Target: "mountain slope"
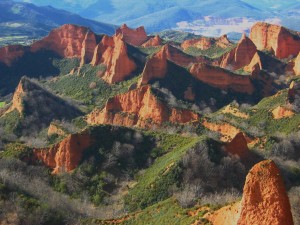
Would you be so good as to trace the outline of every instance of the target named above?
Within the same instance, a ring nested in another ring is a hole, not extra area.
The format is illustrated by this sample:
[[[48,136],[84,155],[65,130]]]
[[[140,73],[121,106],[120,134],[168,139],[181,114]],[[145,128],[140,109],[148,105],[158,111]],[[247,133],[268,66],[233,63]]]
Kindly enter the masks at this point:
[[[117,24],[126,23],[131,26],[139,26],[144,25],[149,32],[157,32],[166,29],[178,28],[178,29],[187,31],[189,30],[178,25],[179,22],[188,22],[193,32],[204,34],[202,29],[208,26],[215,26],[214,31],[210,31],[209,34],[214,36],[221,35],[218,31],[218,26],[230,25],[230,30],[225,33],[237,31],[235,25],[240,27],[240,33],[249,28],[257,20],[277,21],[279,23],[292,29],[299,29],[299,1],[295,0],[284,1],[286,2],[265,0],[259,2],[252,0],[238,0],[222,1],[218,0],[202,1],[193,1],[189,0],[179,1],[180,0],[173,1],[169,0],[163,1],[152,1],[148,0],[137,2],[133,0],[129,0],[125,2],[121,0],[89,0],[82,4],[82,1],[74,1],[70,2],[66,0],[57,2],[50,1],[32,0],[32,3],[45,6],[50,5],[77,13],[84,17],[96,20]]]
[[[5,0],[0,2],[1,13],[0,18],[0,45],[5,45],[11,43],[17,43],[15,42],[25,43],[29,42],[33,39],[37,39],[42,37],[46,35],[51,30],[64,24],[73,24],[82,25],[88,27],[96,33],[113,34],[116,28],[113,25],[97,22],[83,18],[78,15],[62,10],[56,9],[50,6],[40,7],[27,3],[18,3],[9,0]]]

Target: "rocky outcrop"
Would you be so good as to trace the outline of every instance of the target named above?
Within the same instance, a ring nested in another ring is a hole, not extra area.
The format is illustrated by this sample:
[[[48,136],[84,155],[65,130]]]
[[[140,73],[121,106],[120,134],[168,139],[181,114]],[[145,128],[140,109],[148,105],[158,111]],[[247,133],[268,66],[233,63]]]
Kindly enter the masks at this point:
[[[101,64],[106,65],[106,72],[101,74],[102,79],[111,84],[123,81],[135,71],[137,67],[134,61],[129,57],[126,43],[123,41],[121,35],[112,37],[104,36],[102,40],[99,44],[95,49],[93,57],[91,64],[95,66]]]
[[[161,51],[165,51],[165,53],[167,57],[168,60],[178,65],[183,67],[187,67],[195,63],[205,62],[208,63],[208,60],[203,57],[193,57],[183,52],[179,49],[171,45],[167,44],[161,49]]]
[[[168,69],[168,64],[166,51],[164,46],[158,53],[157,53],[150,58],[146,63],[143,71],[142,76],[139,82],[140,87],[142,85],[148,84],[150,80],[157,79],[161,79],[165,77],[167,73]]]
[[[12,112],[12,111],[16,110],[22,115],[24,110],[23,99],[26,95],[26,91],[24,85],[27,81],[23,78],[22,78],[17,87],[14,93],[11,107],[10,107],[6,113]]]
[[[208,213],[205,217],[207,219],[214,225],[237,225],[237,222],[240,216],[241,207],[241,203],[239,202],[223,207],[220,209],[212,213]]]
[[[60,27],[51,31],[49,35],[41,40],[36,42],[32,44],[31,49],[32,52],[36,52],[42,50],[47,50],[51,51],[55,53],[59,56],[65,58],[74,58],[74,57],[82,59],[82,63],[90,62],[92,60],[95,47],[97,46],[97,37],[92,31],[85,27],[74,25],[67,24]]]
[[[61,142],[48,148],[40,149],[34,149],[34,156],[48,167],[53,169],[53,173],[69,172],[75,169],[79,164],[82,158],[84,151],[92,145],[93,141],[89,134],[86,132],[78,134],[72,134],[67,137]]]
[[[285,118],[289,118],[294,116],[295,114],[292,110],[288,109],[287,108],[282,106],[279,106],[277,107],[273,110],[272,111],[273,118],[277,120],[280,119]]]
[[[115,36],[114,39],[114,47],[113,49],[109,47],[105,52],[103,55],[103,62],[107,67],[106,71],[103,77],[102,78],[109,83],[115,83],[123,81],[135,71],[137,67],[136,66],[135,62],[128,56],[127,47],[126,43],[122,40],[120,36]]]
[[[227,113],[240,118],[247,119],[249,118],[249,115],[243,112],[242,112],[237,108],[231,105],[229,105],[225,107],[222,111],[222,113]]]
[[[120,95],[118,95],[108,100],[104,109],[102,110],[95,110],[87,116],[87,122],[90,124],[109,124],[125,126],[131,127],[134,126],[145,128],[148,128],[156,126],[161,126],[165,122],[178,123],[182,124],[191,122],[199,119],[199,115],[193,112],[188,110],[169,107],[164,103],[157,98],[152,92],[151,87],[147,85]]]
[[[161,39],[159,35],[155,35],[157,36],[151,38],[141,46],[148,48],[146,47],[154,47],[161,46],[163,44],[163,40]]]
[[[28,48],[20,45],[10,45],[12,46],[7,46],[0,48],[0,62],[5,64],[7,66],[11,66],[16,60],[24,55],[28,50]]]
[[[259,224],[260,225],[293,225],[293,221],[292,217],[290,204],[280,172],[278,168],[274,162],[270,160],[266,160],[259,163],[254,166],[250,171],[247,176],[245,186],[244,185],[243,197],[241,205],[241,214],[237,224],[240,225]]]
[[[36,131],[39,129],[44,129],[50,125],[53,120],[69,120],[82,115],[82,112],[62,99],[54,95],[26,77],[23,77],[20,81],[14,93],[12,104],[10,108],[5,112],[8,113],[16,109],[20,114],[22,118],[25,125],[24,129],[30,129],[31,125]]]
[[[222,68],[226,68],[232,70],[236,70],[242,68],[250,63],[257,50],[256,47],[252,41],[247,37],[245,33],[244,33],[242,37],[238,43],[236,47],[229,52],[222,56],[221,60],[220,65]]]
[[[93,58],[91,62],[92,65],[95,66],[105,62],[105,59],[109,58],[108,56],[111,52],[115,45],[114,38],[106,35],[104,35],[101,41],[96,47],[94,50]]]
[[[295,73],[295,75],[300,76],[300,52],[299,52],[297,57],[296,57],[293,69]]]
[[[85,38],[82,44],[81,57],[80,67],[81,66],[83,66],[85,64],[90,63],[93,58],[95,48],[96,48],[97,41],[96,40],[96,36],[90,31],[88,31],[85,36]]]
[[[290,56],[295,56],[299,53],[300,49],[300,38],[299,34],[293,33],[287,29],[281,26],[268,24],[269,23],[257,22],[251,29],[250,37],[256,46],[258,50],[267,50],[273,52],[276,57],[281,58],[286,58]]]
[[[116,30],[116,36],[121,35],[123,40],[130,45],[139,46],[146,42],[148,38],[144,28],[143,26],[135,29],[131,29],[125,24],[124,23],[121,27]]]
[[[227,37],[227,35],[224,35],[219,38],[214,38],[202,37],[198,39],[193,39],[184,41],[181,46],[184,50],[185,50],[191,47],[198,48],[202,50],[206,50],[214,46],[215,45],[222,48],[226,48],[230,46],[231,44]]]
[[[61,136],[65,136],[67,134],[65,130],[62,127],[55,123],[51,123],[48,129],[48,133],[47,131],[48,136],[55,135]]]
[[[225,148],[227,152],[233,155],[237,155],[238,156],[242,159],[246,159],[249,154],[249,149],[247,145],[247,141],[243,133],[242,132],[238,132],[240,133],[236,134],[234,138],[229,142],[225,144]]]
[[[225,142],[229,142],[233,140],[234,137],[241,132],[239,129],[227,123],[217,124],[219,123],[213,123],[206,120],[204,120],[202,124],[203,126],[212,131],[220,133],[222,135],[221,140],[221,141]]]
[[[197,79],[214,87],[216,87],[222,89],[230,89],[236,92],[243,93],[252,94],[254,90],[254,88],[249,76],[245,75],[238,75],[231,72],[222,68],[216,67],[203,63],[197,63],[199,64],[194,64],[190,69],[190,73]]]
[[[263,67],[261,59],[258,53],[255,53],[255,54],[252,59],[248,65],[244,67],[244,71],[245,71],[251,74],[258,74],[259,71],[263,69]]]

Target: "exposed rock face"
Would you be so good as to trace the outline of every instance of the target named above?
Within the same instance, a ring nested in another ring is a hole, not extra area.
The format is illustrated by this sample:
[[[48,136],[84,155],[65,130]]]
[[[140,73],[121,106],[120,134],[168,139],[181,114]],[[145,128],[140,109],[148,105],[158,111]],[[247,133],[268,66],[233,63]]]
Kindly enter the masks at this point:
[[[190,72],[194,77],[203,82],[215,87],[222,89],[230,89],[236,92],[243,93],[252,94],[254,90],[254,88],[249,76],[243,75],[239,75],[232,73],[231,72],[221,68],[212,66],[204,63],[197,63],[199,64],[195,64],[191,67]]]
[[[251,29],[250,37],[251,39],[259,50],[263,50],[266,49],[274,53],[276,57],[281,58],[286,58],[290,56],[290,55],[295,56],[299,53],[300,49],[300,36],[296,34],[291,33],[290,31],[285,28],[281,26],[268,24],[269,23],[257,22]]]
[[[48,136],[55,135],[64,136],[66,135],[66,131],[61,127],[58,125],[54,123],[51,123],[48,129]]]
[[[93,141],[89,134],[85,132],[79,134],[73,134],[68,136],[61,142],[49,148],[39,149],[34,149],[34,154],[37,159],[42,161],[47,167],[53,169],[53,173],[57,173],[67,171],[65,172],[69,172],[76,168],[82,159],[83,153],[86,149],[92,145]]]
[[[295,114],[292,110],[286,109],[288,108],[281,106],[276,107],[272,112],[273,116],[274,119],[278,119],[287,118],[294,116]]]
[[[210,48],[214,45],[217,45],[218,47],[225,48],[231,45],[230,41],[228,40],[227,35],[224,35],[219,38],[213,38],[203,37],[199,39],[195,39],[189,40],[184,41],[181,46],[184,50],[188,49],[189,47],[193,47],[198,48],[202,50],[206,50]]]
[[[295,64],[293,69],[295,73],[295,75],[300,76],[300,51],[299,53],[295,60]]]
[[[203,126],[204,126],[208,129],[212,131],[220,133],[222,136],[221,141],[226,142],[230,142],[237,134],[241,132],[239,129],[227,123],[224,123],[220,124],[208,122],[209,121],[205,120],[203,122]]]
[[[154,55],[147,61],[143,71],[141,80],[139,81],[139,85],[143,85],[148,84],[150,80],[155,79],[157,79],[164,78],[167,73],[168,68],[167,55],[164,46],[159,52]]]
[[[245,71],[250,73],[253,74],[257,73],[261,70],[262,70],[263,67],[261,59],[258,53],[255,53],[255,54],[249,64],[246,66],[244,68]]]
[[[293,225],[293,221],[292,217],[290,204],[280,172],[278,168],[272,160],[266,160],[255,165],[250,171],[247,176],[246,181],[244,188],[243,194],[241,214],[237,224],[240,225],[258,224],[261,225]]]
[[[135,71],[137,67],[136,66],[135,62],[131,59],[129,57],[127,51],[127,47],[126,43],[122,40],[120,35],[118,36],[114,36],[114,47],[108,47],[102,56],[102,61],[107,67],[106,71],[103,77],[102,78],[107,82],[111,84],[111,83],[115,83],[123,81]]]
[[[57,54],[61,57],[66,58],[71,58],[76,57],[82,59],[82,62],[90,62],[93,57],[94,50],[97,44],[96,35],[91,31],[88,28],[74,25],[67,24],[60,27],[51,31],[49,35],[41,40],[36,42],[32,44],[31,49],[32,52],[36,52],[43,49],[52,51]]]
[[[241,132],[240,132],[228,143],[225,146],[226,151],[233,155],[237,155],[242,159],[246,159],[249,154],[249,149],[247,145],[247,141],[243,133]]]
[[[224,55],[221,59],[221,61],[220,66],[223,68],[227,68],[232,70],[236,70],[242,68],[250,63],[253,57],[257,50],[255,45],[254,44],[246,35],[247,34],[243,34],[243,35],[237,46],[229,52]]]
[[[163,122],[180,123],[188,123],[195,120],[199,120],[199,115],[191,111],[182,109],[170,108],[164,103],[157,99],[157,98],[152,92],[150,86],[143,86],[139,88],[131,91],[127,93],[113,97],[114,98],[109,99],[105,107],[102,111],[96,110],[89,114],[87,118],[87,122],[91,124],[109,124],[125,126],[136,126],[140,127],[145,128],[156,126],[161,126]]]
[[[76,108],[65,101],[49,92],[27,78],[23,77],[20,81],[15,91],[11,107],[5,112],[8,113],[14,110],[17,110],[23,118],[30,118],[30,120],[26,119],[22,121],[22,129],[30,129],[31,126],[34,127],[35,131],[49,127],[50,123],[54,120],[69,120],[82,115],[81,111]]]
[[[116,35],[117,37],[120,33],[122,35],[122,39],[127,43],[135,46],[139,46],[146,42],[148,38],[146,33],[144,27],[139,27],[135,29],[131,29],[125,24],[124,23],[121,27],[116,30]]]
[[[26,47],[19,45],[10,45],[12,46],[7,46],[0,48],[0,62],[4,63],[7,66],[11,66],[14,61],[23,56],[28,49]]]
[[[205,219],[206,218],[214,225],[237,225],[237,222],[240,216],[241,207],[241,203],[239,202],[236,203],[228,206],[223,207],[215,212],[214,213],[205,215]]]
[[[96,36],[90,31],[89,30],[86,34],[85,38],[82,45],[81,56],[81,60],[80,64],[81,66],[87,63],[91,62],[91,61],[93,58],[94,51],[96,47],[97,42],[96,40]]]
[[[194,63],[201,62],[208,62],[208,60],[202,57],[193,57],[183,52],[177,48],[171,45],[167,44],[160,50],[165,52],[168,60],[178,65],[183,67],[187,67]]]
[[[141,46],[145,47],[154,47],[161,46],[162,44],[162,40],[159,35],[154,36],[156,37],[151,38]]]
[[[106,69],[105,73],[102,73],[101,76],[106,82],[110,83],[115,83],[123,81],[135,71],[137,67],[134,61],[129,57],[126,43],[122,39],[121,35],[110,37],[105,35],[100,43],[96,46],[91,63],[94,66],[101,64],[106,65]]]
[[[22,79],[19,83],[15,91],[13,96],[12,105],[8,110],[6,113],[12,112],[12,111],[16,109],[20,114],[22,114],[24,110],[23,99],[26,95],[26,91],[24,89],[24,79]]]
[[[230,105],[229,105],[227,106],[226,106],[224,110],[221,112],[226,113],[228,113],[240,118],[247,119],[249,118],[249,115],[240,111],[239,109]]]
[[[93,58],[91,62],[92,65],[95,66],[100,64],[104,62],[106,58],[108,58],[109,53],[111,53],[113,48],[114,48],[115,44],[114,42],[114,38],[106,35],[104,35],[101,41],[96,47],[94,50]]]

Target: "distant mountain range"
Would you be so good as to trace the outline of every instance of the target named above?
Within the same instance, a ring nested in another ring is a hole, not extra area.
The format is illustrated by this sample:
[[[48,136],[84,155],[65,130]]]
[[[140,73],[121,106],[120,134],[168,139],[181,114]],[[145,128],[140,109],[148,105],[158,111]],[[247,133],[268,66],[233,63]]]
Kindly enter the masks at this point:
[[[259,1],[253,0],[229,0],[225,1],[219,0],[200,1],[184,0],[163,0],[165,1],[151,0],[138,1],[132,0],[88,0],[84,1],[74,0],[70,1],[64,0],[60,1],[40,0],[30,0],[30,2],[39,5],[49,5],[71,11],[89,19],[121,25],[125,23],[133,27],[144,25],[148,32],[155,32],[167,29],[175,29],[187,31],[191,31],[198,34],[217,36],[225,33],[236,32],[240,33],[246,31],[257,21],[265,21],[280,24],[295,30],[300,30],[300,0],[288,0],[284,1],[278,0],[263,0]],[[21,1],[29,1],[27,0],[18,0]]]
[[[0,6],[1,10],[0,17],[0,45],[5,45],[13,43],[18,43],[27,44],[34,39],[38,39],[48,34],[51,29],[70,23],[89,27],[92,30],[97,33],[102,33],[112,35],[115,31],[115,26],[109,24],[98,22],[88,19],[86,19],[76,14],[65,11],[66,10],[56,9],[51,6],[38,6],[28,3],[16,2],[9,0],[0,0]]]

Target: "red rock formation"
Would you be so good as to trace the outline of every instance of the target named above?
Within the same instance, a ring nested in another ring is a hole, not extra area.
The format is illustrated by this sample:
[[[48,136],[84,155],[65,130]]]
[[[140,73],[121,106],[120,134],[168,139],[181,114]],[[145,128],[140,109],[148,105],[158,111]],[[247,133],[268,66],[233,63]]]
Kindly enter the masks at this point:
[[[221,59],[220,66],[223,68],[228,68],[232,70],[236,70],[242,68],[250,63],[253,57],[257,51],[256,47],[252,41],[245,35],[247,34],[243,34],[243,35],[239,42],[237,46],[229,52],[223,55]]]
[[[135,71],[137,67],[134,61],[129,57],[126,43],[122,39],[121,35],[110,37],[105,35],[100,43],[96,47],[94,51],[94,55],[91,64],[94,66],[101,64],[106,65],[106,69],[105,73],[102,73],[101,76],[106,82],[110,83],[115,83],[123,81]]]
[[[226,34],[225,34],[220,37],[221,38],[216,39],[216,43],[218,47],[225,48],[226,48],[232,44],[229,40]]]
[[[161,126],[163,122],[180,123],[188,123],[195,120],[199,120],[199,115],[191,111],[183,109],[170,108],[164,103],[157,99],[157,98],[152,92],[150,86],[142,86],[142,87],[114,97],[109,99],[105,107],[102,111],[98,110],[95,110],[87,116],[87,122],[90,124],[109,124],[125,126],[130,126],[128,127],[136,126],[144,128],[156,126]]]
[[[131,29],[125,24],[124,23],[121,27],[116,30],[116,35],[117,37],[120,33],[122,35],[122,39],[127,43],[135,46],[139,46],[146,42],[148,38],[146,33],[144,27],[140,27],[136,29]]]
[[[89,134],[86,132],[79,134],[72,134],[67,137],[61,142],[49,148],[39,149],[34,149],[34,154],[36,158],[44,163],[49,168],[53,169],[53,173],[57,173],[67,171],[65,172],[69,172],[76,168],[82,159],[83,153],[86,149],[92,145],[93,141]]]
[[[147,61],[143,71],[141,80],[139,81],[139,85],[141,85],[148,84],[150,80],[158,78],[164,78],[167,73],[168,68],[167,55],[164,46],[159,52],[154,55]]]
[[[295,73],[295,75],[300,76],[300,53],[299,51],[298,55],[295,60],[294,68],[293,69]]]
[[[187,67],[194,63],[204,62],[208,62],[208,60],[202,57],[193,57],[183,52],[177,48],[171,45],[167,44],[160,50],[165,52],[168,60],[178,65],[183,67]]]
[[[212,123],[206,120],[204,120],[202,124],[203,126],[212,131],[220,133],[222,135],[221,140],[221,141],[226,142],[230,142],[237,134],[241,132],[240,129],[237,128],[227,123],[218,124],[216,123]]]
[[[19,45],[10,45],[12,46],[7,46],[0,48],[0,62],[1,62],[8,66],[11,66],[13,62],[17,60],[19,58],[23,56],[28,49],[26,47]]]
[[[114,39],[114,47],[108,47],[104,53],[103,52],[102,59],[103,63],[107,66],[106,72],[102,78],[107,82],[111,84],[111,83],[115,83],[123,81],[135,71],[137,67],[136,66],[135,62],[131,59],[129,57],[127,51],[127,47],[126,43],[122,40],[120,36],[115,36]]]
[[[258,50],[262,50],[266,49],[270,51],[274,52],[275,56],[279,58],[286,58],[290,56],[290,55],[295,56],[299,53],[300,49],[300,36],[291,32],[287,29],[281,26],[268,24],[269,23],[257,22],[251,29],[250,37],[258,49]]]
[[[95,66],[100,64],[104,62],[106,60],[104,59],[109,57],[105,55],[109,55],[110,51],[111,52],[115,45],[114,40],[114,38],[106,35],[104,35],[101,41],[96,47],[94,50],[93,58],[91,62],[92,65]],[[106,51],[109,52],[109,53],[105,53]]]
[[[96,47],[97,42],[96,40],[96,36],[90,31],[88,31],[85,36],[85,38],[82,44],[81,56],[81,60],[80,64],[81,66],[87,63],[91,62],[91,61],[93,58],[94,51]]]
[[[51,31],[49,35],[41,40],[36,42],[32,44],[31,49],[32,52],[36,52],[43,49],[52,51],[64,58],[74,58],[72,57],[82,58],[83,62],[90,62],[93,57],[94,50],[97,44],[96,35],[91,31],[88,28],[74,25],[67,24],[60,27]]]
[[[225,147],[226,151],[233,155],[237,155],[242,159],[248,158],[246,157],[249,156],[249,150],[247,145],[247,141],[243,133],[241,132],[237,134],[236,135],[230,142],[225,144]]]
[[[279,106],[275,108],[272,112],[273,118],[276,119],[289,118],[294,116],[295,114],[292,110],[288,109],[287,108],[282,106]]]
[[[194,77],[203,82],[215,87],[222,89],[231,89],[236,92],[251,94],[253,93],[254,89],[252,82],[251,84],[250,76],[243,75],[239,75],[232,73],[231,72],[221,68],[212,66],[204,63],[197,63],[199,64],[195,64],[191,67],[190,72]]]
[[[292,217],[290,204],[280,172],[278,168],[274,162],[270,160],[266,160],[255,165],[250,171],[247,176],[246,181],[244,188],[243,194],[241,214],[237,224],[240,225],[248,225],[252,224],[267,225],[293,225],[293,221]]]
[[[236,225],[240,215],[241,207],[240,202],[238,202],[224,207],[212,213],[209,213],[204,216],[206,218],[214,225]]]
[[[142,74],[142,78],[140,82],[141,85],[148,84],[149,80],[160,78],[164,78],[167,73],[168,69],[168,60],[180,66],[186,67],[194,63],[201,62],[207,62],[207,60],[201,57],[196,58],[188,55],[181,51],[177,48],[168,44],[162,47],[161,50],[151,57],[147,62],[144,68],[144,70]]]
[[[231,45],[230,41],[228,40],[227,35],[224,35],[219,38],[214,38],[202,37],[198,39],[193,39],[184,41],[181,46],[184,50],[188,49],[189,47],[193,47],[198,48],[202,50],[206,50],[210,48],[215,45],[222,48],[226,48]]]
[[[261,69],[262,71],[263,67],[261,59],[258,53],[255,53],[255,54],[252,59],[250,63],[246,66],[244,68],[245,71],[251,73],[251,74],[255,74],[255,73],[257,74]]]
[[[154,47],[161,46],[163,42],[161,38],[159,37],[161,36],[156,35],[156,36],[150,39],[141,46],[146,47]]]
[[[62,128],[62,127],[55,123],[51,123],[48,129],[48,133],[47,131],[48,136],[54,135],[65,136],[66,134],[66,130]]]
[[[22,78],[19,83],[14,93],[11,107],[10,107],[6,113],[12,112],[12,111],[16,109],[22,116],[24,110],[23,103],[23,99],[26,95],[24,85],[24,78]]]

